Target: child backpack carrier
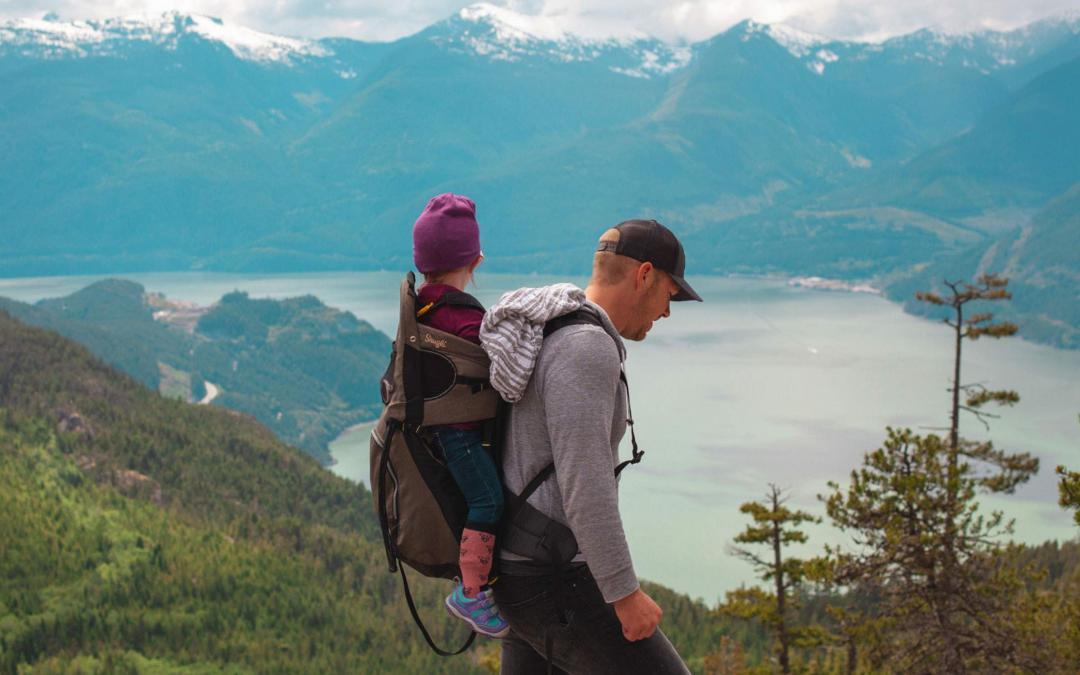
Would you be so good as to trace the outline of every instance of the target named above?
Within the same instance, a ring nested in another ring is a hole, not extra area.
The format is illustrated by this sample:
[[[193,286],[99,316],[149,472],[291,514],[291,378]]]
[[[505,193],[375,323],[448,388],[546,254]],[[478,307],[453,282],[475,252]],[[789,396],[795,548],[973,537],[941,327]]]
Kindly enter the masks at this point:
[[[501,399],[488,382],[489,359],[479,344],[419,323],[414,273],[410,272],[400,286],[400,316],[391,359],[381,382],[381,394],[385,409],[372,430],[370,445],[371,486],[390,570],[400,572],[409,610],[431,648],[441,655],[459,654],[471,645],[475,632],[458,651],[448,652],[437,647],[417,614],[402,562],[426,576],[452,579],[458,575],[459,542],[467,511],[465,501],[426,427],[494,419]],[[480,303],[466,293],[448,293],[436,304],[454,304],[482,308]],[[487,450],[494,451],[486,440]]]
[[[430,647],[441,656],[458,655],[470,647],[476,636],[475,631],[455,652],[438,648],[417,613],[402,562],[427,577],[453,579],[461,575],[458,567],[460,539],[467,515],[467,504],[427,427],[469,422],[484,422],[484,447],[500,467],[502,434],[508,406],[489,383],[489,357],[480,345],[420,323],[417,318],[445,304],[484,308],[475,298],[463,292],[446,293],[434,304],[418,309],[414,274],[410,271],[401,284],[399,322],[389,365],[381,380],[381,395],[385,408],[372,431],[370,446],[370,484],[390,571],[399,573],[410,612]],[[554,463],[547,465],[517,496],[504,487],[505,507],[498,537],[499,547],[555,567],[568,564],[579,550],[572,531],[527,503],[528,498],[554,471]],[[544,330],[545,338],[556,330],[572,325],[600,323],[590,312],[577,311],[549,321]],[[644,453],[638,449],[631,414],[628,408],[633,457],[616,466],[616,477],[627,465],[639,462]]]

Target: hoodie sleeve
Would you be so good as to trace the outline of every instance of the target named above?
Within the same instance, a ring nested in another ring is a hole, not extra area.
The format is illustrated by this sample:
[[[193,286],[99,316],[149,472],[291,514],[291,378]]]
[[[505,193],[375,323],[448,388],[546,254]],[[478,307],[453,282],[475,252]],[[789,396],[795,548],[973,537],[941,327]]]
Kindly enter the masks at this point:
[[[605,600],[612,603],[634,592],[638,586],[618,507],[617,484],[614,475],[615,459],[612,447],[612,428],[616,397],[621,395],[619,354],[612,338],[601,329],[593,327],[567,328],[552,337],[552,357],[538,375],[538,391],[543,401],[547,426],[564,513]]]

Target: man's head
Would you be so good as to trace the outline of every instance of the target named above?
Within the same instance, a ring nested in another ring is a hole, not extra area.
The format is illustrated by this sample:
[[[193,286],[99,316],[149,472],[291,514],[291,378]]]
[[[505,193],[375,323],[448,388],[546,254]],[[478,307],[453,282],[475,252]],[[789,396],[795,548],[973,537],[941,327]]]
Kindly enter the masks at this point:
[[[670,315],[670,301],[693,300],[701,301],[700,297],[684,279],[685,257],[682,246],[673,233],[655,220],[628,220],[602,234],[594,259],[593,274],[586,292],[589,299],[603,307],[623,338],[638,341],[644,338],[656,320]]]

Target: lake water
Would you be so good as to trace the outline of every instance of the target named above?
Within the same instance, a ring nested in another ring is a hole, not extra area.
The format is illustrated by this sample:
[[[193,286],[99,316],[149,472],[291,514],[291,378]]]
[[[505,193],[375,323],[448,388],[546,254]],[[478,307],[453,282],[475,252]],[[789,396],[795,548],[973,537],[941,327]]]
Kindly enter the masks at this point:
[[[795,289],[781,281],[702,278],[692,280],[706,302],[675,304],[671,318],[659,322],[644,343],[630,343],[627,365],[640,444],[647,454],[643,463],[626,471],[621,487],[622,513],[638,574],[714,603],[728,589],[753,580],[749,566],[727,554],[729,543],[747,522],[738,504],[761,497],[771,481],[790,491],[791,505],[825,515],[816,497],[831,479],[843,483],[866,451],[879,447],[886,425],[931,428],[947,425],[950,333],[942,324],[904,314],[899,307],[876,296]],[[1058,507],[1054,465],[1080,466],[1080,354],[1014,340],[986,340],[965,345],[965,381],[1018,390],[1023,400],[992,423],[989,435],[972,417],[962,423],[963,434],[974,439],[992,437],[999,448],[1032,452],[1043,461],[1038,477],[1012,495],[987,502],[1016,520],[1015,538],[1029,543],[1077,536],[1071,517]],[[390,335],[396,326],[399,273],[384,272],[275,275],[234,275],[210,273],[135,274],[126,276],[170,297],[208,304],[236,288],[257,297],[286,297],[312,293],[330,305],[351,311]],[[28,301],[68,294],[101,277],[58,277],[31,279],[0,279],[0,295]],[[347,433],[332,445],[336,473],[366,483],[368,426]],[[572,279],[480,274],[475,294],[488,305],[506,290]],[[812,528],[808,552],[845,539],[825,525]]]

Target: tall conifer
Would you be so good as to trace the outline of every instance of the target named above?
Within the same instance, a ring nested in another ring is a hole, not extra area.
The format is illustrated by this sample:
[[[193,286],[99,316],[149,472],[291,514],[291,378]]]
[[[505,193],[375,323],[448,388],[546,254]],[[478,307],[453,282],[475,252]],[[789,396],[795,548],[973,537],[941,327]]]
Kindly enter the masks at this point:
[[[964,340],[1015,335],[1016,325],[993,321],[992,313],[965,314],[970,302],[1008,300],[1007,279],[983,274],[975,284],[944,282],[950,293],[919,292],[918,299],[951,310],[945,321],[953,330],[953,365],[948,438],[890,429],[882,447],[864,457],[863,467],[853,472],[847,491],[830,482],[833,493],[824,498],[828,515],[839,528],[852,534],[856,548],[848,553],[835,552],[835,580],[881,598],[881,606],[874,614],[877,628],[890,634],[876,646],[880,660],[899,671],[960,673],[1037,666],[1039,656],[1026,649],[1008,621],[1010,601],[1021,588],[1020,580],[997,557],[999,536],[1010,533],[1012,525],[1001,512],[980,515],[976,498],[978,493],[1009,493],[1036,473],[1039,461],[1027,453],[1008,453],[995,449],[992,443],[965,441],[960,435],[960,413],[967,410],[984,423],[993,416],[981,408],[990,402],[1012,406],[1020,397],[1012,390],[991,390],[980,384],[964,384],[960,376]]]
[[[800,586],[805,576],[804,561],[785,554],[785,548],[793,544],[806,543],[806,534],[798,529],[801,524],[821,520],[807,512],[789,509],[785,504],[784,492],[772,483],[765,499],[759,502],[746,502],[739,507],[741,512],[750,515],[753,522],[734,538],[736,543],[765,545],[769,550],[766,558],[744,547],[732,547],[733,554],[751,563],[760,579],[772,585],[772,592],[756,588],[743,588],[730,592],[722,611],[743,618],[756,618],[769,628],[777,642],[777,656],[781,672],[790,673],[790,647],[812,640],[814,631],[792,625],[795,603],[792,592]]]

